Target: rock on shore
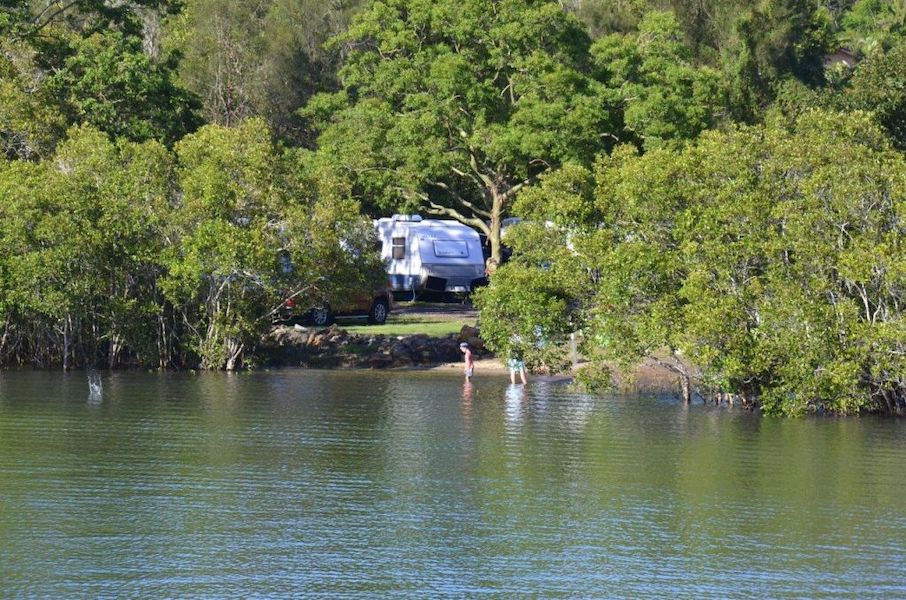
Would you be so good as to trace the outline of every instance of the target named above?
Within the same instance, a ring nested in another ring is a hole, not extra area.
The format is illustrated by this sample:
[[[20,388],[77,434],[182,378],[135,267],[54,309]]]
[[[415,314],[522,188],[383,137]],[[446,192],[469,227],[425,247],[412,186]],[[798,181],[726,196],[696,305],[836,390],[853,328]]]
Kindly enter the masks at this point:
[[[468,341],[478,356],[487,355],[476,329],[465,327],[460,333],[441,337],[434,337],[422,334],[396,336],[351,334],[336,325],[325,328],[310,328],[295,326],[277,326],[263,339],[260,353],[263,358],[264,366],[299,366],[315,368],[393,368],[419,366],[433,366],[462,360],[462,354],[459,348],[460,341]]]

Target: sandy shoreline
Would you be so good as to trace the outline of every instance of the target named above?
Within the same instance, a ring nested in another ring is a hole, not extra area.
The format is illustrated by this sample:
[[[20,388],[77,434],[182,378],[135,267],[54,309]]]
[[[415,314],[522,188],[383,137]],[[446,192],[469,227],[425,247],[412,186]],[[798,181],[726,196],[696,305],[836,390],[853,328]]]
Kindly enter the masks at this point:
[[[459,346],[465,333],[434,337],[423,334],[404,336],[396,336],[351,334],[334,325],[320,330],[284,327],[275,328],[267,338],[268,347],[264,354],[266,367],[278,366],[310,368],[374,369],[401,372],[436,372],[463,375],[464,364]],[[621,391],[634,391],[671,392],[679,390],[678,375],[648,359],[637,366],[629,378],[614,374],[614,388]],[[504,360],[485,354],[475,360],[474,378],[479,380],[482,376],[509,377],[509,371]],[[545,380],[570,381],[584,367],[581,363],[570,372],[547,375],[528,373],[529,378],[541,378]],[[480,340],[467,340],[477,348]]]
[[[508,370],[504,364],[496,358],[483,358],[475,360],[475,367],[474,372],[477,377],[481,373],[504,374],[508,374]],[[449,362],[423,367],[420,370],[463,372],[465,363],[461,362]]]
[[[621,383],[619,377],[615,382],[615,388],[625,391],[643,392],[648,391],[656,392],[679,391],[679,381],[676,375],[664,368],[652,363],[643,363],[637,367],[629,381]],[[508,375],[509,371],[504,362],[497,358],[492,357],[475,360],[474,378],[479,378],[483,375],[504,376]],[[449,362],[433,365],[398,367],[389,370],[395,370],[455,373],[462,374],[464,367],[463,362]],[[572,373],[564,373],[553,375],[539,375],[529,373],[529,379],[536,377],[542,377],[546,380],[571,381],[575,374],[575,368]]]

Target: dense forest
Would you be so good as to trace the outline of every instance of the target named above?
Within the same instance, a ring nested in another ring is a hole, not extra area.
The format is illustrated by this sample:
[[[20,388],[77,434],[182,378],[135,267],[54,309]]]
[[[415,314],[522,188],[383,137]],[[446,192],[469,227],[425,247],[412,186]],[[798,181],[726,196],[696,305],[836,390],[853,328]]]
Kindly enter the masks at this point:
[[[717,395],[777,414],[899,412],[906,408],[906,255],[902,246],[906,209],[906,0],[117,0],[0,0],[0,329],[0,363],[53,367],[122,366],[236,368],[254,366],[256,345],[286,297],[328,302],[381,275],[369,219],[392,212],[418,212],[455,218],[485,233],[498,264],[505,245],[513,254],[477,295],[483,337],[493,349],[554,370],[564,363],[563,339],[579,331],[587,386],[607,385],[611,371],[652,359],[677,372],[686,398]],[[504,217],[521,217],[523,222],[502,232]]]

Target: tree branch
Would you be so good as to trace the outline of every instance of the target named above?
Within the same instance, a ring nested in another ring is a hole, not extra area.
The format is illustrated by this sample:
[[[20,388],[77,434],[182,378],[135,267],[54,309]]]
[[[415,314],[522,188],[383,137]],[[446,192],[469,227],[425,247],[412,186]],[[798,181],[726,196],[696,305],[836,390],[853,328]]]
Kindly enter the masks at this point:
[[[491,218],[491,213],[485,209],[478,207],[471,202],[467,200],[443,182],[429,181],[427,183],[443,190],[449,194],[458,202],[472,211],[472,212],[489,219]]]
[[[536,179],[536,176],[532,176],[514,185],[507,190],[502,196],[505,201],[510,199],[518,193],[522,188],[531,183]]]
[[[477,187],[481,188],[485,187],[484,186],[483,182],[476,176],[474,174],[465,172],[455,167],[451,167],[451,171],[455,174],[474,183]]]
[[[58,16],[69,9],[81,3],[83,0],[73,0],[67,4],[55,2],[51,2],[33,19],[33,28],[29,35],[33,35],[39,32],[53,21]],[[42,22],[41,21],[44,16],[51,8],[56,6],[58,8],[53,12]]]
[[[442,206],[424,198],[429,205],[428,212],[435,214],[448,216],[464,224],[477,228],[487,235],[491,234],[487,224],[479,218],[468,218],[458,211],[452,208]]]
[[[274,315],[285,305],[286,301],[296,298],[303,293],[313,289],[318,289],[313,285],[309,284],[293,292],[278,305],[271,310],[266,314],[258,319],[259,320],[270,319]]]

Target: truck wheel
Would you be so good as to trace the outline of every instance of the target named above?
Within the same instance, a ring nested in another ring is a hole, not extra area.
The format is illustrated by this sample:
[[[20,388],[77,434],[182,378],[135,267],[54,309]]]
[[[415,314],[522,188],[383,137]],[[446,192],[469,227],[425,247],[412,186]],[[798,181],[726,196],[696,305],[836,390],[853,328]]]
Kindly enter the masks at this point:
[[[368,319],[369,323],[378,325],[386,323],[389,313],[389,305],[386,299],[380,298],[374,301],[369,312]]]
[[[333,319],[330,309],[326,307],[318,307],[311,310],[309,314],[309,319],[312,325],[322,327],[330,325]]]

